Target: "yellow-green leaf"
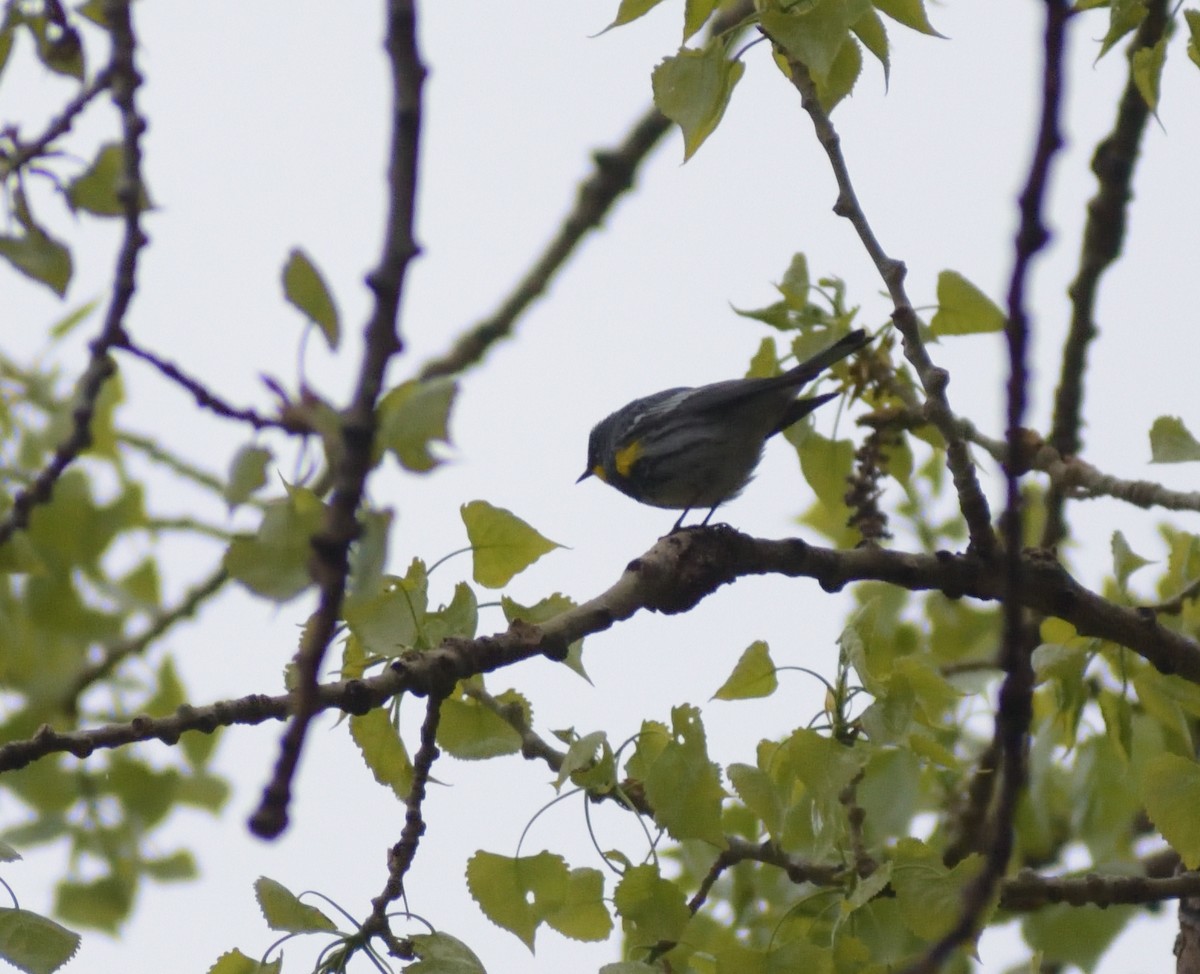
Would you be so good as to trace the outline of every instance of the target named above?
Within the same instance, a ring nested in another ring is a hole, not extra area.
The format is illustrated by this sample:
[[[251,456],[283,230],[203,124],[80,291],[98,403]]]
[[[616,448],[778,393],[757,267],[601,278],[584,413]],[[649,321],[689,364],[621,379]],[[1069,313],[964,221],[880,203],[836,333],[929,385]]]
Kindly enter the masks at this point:
[[[73,268],[71,255],[66,247],[43,232],[35,228],[29,228],[25,234],[18,236],[0,235],[0,257],[4,258],[17,270],[28,277],[47,286],[60,296],[64,295],[72,275]]]
[[[465,944],[446,933],[438,932],[429,934],[413,934],[406,937],[418,960],[404,967],[404,974],[487,974],[480,960]]]
[[[933,28],[927,17],[924,0],[873,0],[874,7],[878,10],[899,23],[912,29],[930,36],[943,37],[940,33]]]
[[[224,566],[231,576],[256,594],[280,602],[287,601],[296,596],[311,583],[308,567],[311,551],[310,540],[322,524],[324,507],[321,501],[310,489],[288,486],[286,498],[267,503],[258,532],[252,536],[241,536],[234,539],[225,553]]]
[[[283,885],[266,877],[260,877],[254,884],[255,893],[260,909],[270,929],[289,932],[312,932],[333,931],[338,928],[322,911],[301,901]]]
[[[789,58],[803,63],[819,86],[827,81],[843,46],[850,41],[850,30],[870,9],[870,0],[813,0],[809,3],[777,7],[773,5],[762,11],[761,20],[763,29],[771,39],[783,47]]]
[[[268,963],[262,963],[247,956],[237,949],[233,949],[224,954],[208,969],[207,974],[280,974],[282,967],[282,956]]]
[[[1160,416],[1154,422],[1150,431],[1151,463],[1173,463],[1200,460],[1200,444],[1185,426],[1179,417]]]
[[[518,936],[532,952],[537,927],[562,908],[568,898],[569,870],[563,858],[545,851],[533,856],[511,858],[479,850],[469,861],[466,874],[468,890],[486,916],[493,922]]]
[[[1189,32],[1189,39],[1187,43],[1187,51],[1189,58],[1200,68],[1200,11],[1194,10],[1185,10],[1184,16]]]
[[[703,50],[683,49],[676,55],[664,59],[652,72],[652,86],[655,105],[668,118],[679,125],[684,137],[685,161],[692,156],[718,125],[728,104],[732,91],[744,72],[744,62],[729,60],[722,44],[714,38]]]
[[[391,788],[398,798],[406,799],[412,787],[413,767],[406,748],[387,710],[378,707],[362,715],[352,715],[349,720],[351,736],[376,781],[382,785]]]
[[[67,197],[72,208],[85,211],[98,216],[115,217],[124,215],[124,206],[119,200],[117,191],[124,177],[124,149],[120,143],[109,143],[101,147],[91,165],[85,172],[68,184]],[[149,210],[152,205],[143,181],[139,194],[139,211]]]
[[[267,483],[266,470],[273,457],[271,451],[267,448],[248,445],[240,448],[231,463],[228,480],[223,489],[223,495],[228,507],[232,510],[244,503],[259,489]]]
[[[937,288],[938,311],[934,315],[930,323],[931,332],[937,336],[960,335],[1002,331],[1006,323],[1006,315],[990,298],[960,274],[946,269],[939,274]]]
[[[340,325],[337,310],[325,281],[316,266],[304,252],[298,248],[292,250],[283,269],[282,280],[285,298],[319,327],[331,350],[336,350],[340,341]]]
[[[0,958],[27,974],[52,974],[68,962],[78,949],[81,939],[79,935],[48,918],[26,910],[13,908],[1,908],[0,913]]]
[[[1135,85],[1151,112],[1156,112],[1158,103],[1161,77],[1165,59],[1167,38],[1163,37],[1152,47],[1143,47],[1134,52],[1132,60],[1132,75]]]
[[[747,699],[765,697],[773,693],[778,687],[775,665],[771,659],[767,643],[763,641],[755,641],[742,654],[730,675],[714,695],[715,699],[728,700]]]
[[[435,441],[449,443],[448,418],[458,389],[452,380],[440,379],[430,381],[410,380],[391,390],[380,400],[378,442],[381,448],[391,450],[406,469],[416,472],[427,472],[442,462],[430,452],[430,444]]]
[[[475,582],[490,588],[500,588],[543,555],[561,546],[543,536],[528,524],[507,510],[493,506],[484,501],[479,500],[463,505],[460,511],[472,549]]]
[[[1200,768],[1194,760],[1170,753],[1162,753],[1148,761],[1142,777],[1143,801],[1148,815],[1170,845],[1181,857],[1186,868],[1194,870],[1200,867],[1200,817],[1196,813],[1200,805]]]

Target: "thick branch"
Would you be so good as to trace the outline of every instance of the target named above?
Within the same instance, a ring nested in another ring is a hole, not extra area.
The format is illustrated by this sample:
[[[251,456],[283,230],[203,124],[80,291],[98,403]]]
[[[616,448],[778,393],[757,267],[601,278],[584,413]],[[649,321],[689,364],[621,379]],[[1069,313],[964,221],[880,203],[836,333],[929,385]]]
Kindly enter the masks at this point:
[[[375,410],[388,362],[402,348],[396,325],[407,266],[419,251],[414,232],[422,89],[426,73],[417,46],[415,0],[388,0],[386,48],[392,71],[394,104],[388,179],[389,199],[383,250],[378,266],[366,278],[376,298],[365,332],[365,349],[355,392],[341,422],[342,450],[335,464],[333,489],[322,530],[312,538],[313,556],[309,565],[320,592],[316,611],[307,623],[296,658],[296,682],[292,718],[280,744],[280,754],[271,779],[250,822],[251,831],[264,838],[276,837],[286,826],[291,784],[311,719],[319,709],[318,679],[323,660],[340,617],[349,566],[348,551],[360,532],[356,516],[370,468],[375,429]]]
[[[517,620],[503,633],[471,639],[449,639],[434,650],[404,654],[378,676],[319,685],[314,711],[333,709],[360,715],[400,693],[437,696],[462,678],[498,670],[539,655],[560,661],[573,641],[607,629],[643,610],[674,614],[688,611],[714,591],[742,576],[768,574],[815,578],[826,591],[836,591],[856,580],[882,581],[912,590],[939,590],[950,596],[996,601],[1005,590],[1001,567],[969,554],[909,554],[871,547],[846,551],[811,546],[798,539],[756,540],[723,525],[685,529],[667,536],[630,564],[612,588],[538,626]],[[1200,683],[1200,643],[1157,622],[1153,613],[1115,605],[1077,583],[1055,559],[1025,555],[1017,600],[1029,610],[1069,621],[1079,633],[1128,647],[1164,672]],[[185,731],[210,732],[220,726],[284,719],[289,708],[287,695],[254,695],[203,707],[185,707],[166,718],[137,717],[130,722],[65,733],[46,727],[29,739],[0,746],[0,772],[23,767],[45,755],[66,752],[83,758],[95,751],[152,739],[174,744]]]
[[[982,871],[964,890],[960,914],[954,926],[908,969],[908,974],[934,974],[953,952],[976,935],[985,911],[1005,873],[1013,852],[1015,817],[1026,780],[1025,752],[1031,719],[1034,682],[1031,655],[1037,640],[1037,629],[1026,621],[1026,611],[1017,597],[1023,586],[1024,560],[1021,553],[1023,529],[1019,471],[1014,464],[1006,464],[1006,507],[1003,519],[1003,644],[1000,661],[1005,673],[995,720],[994,749],[999,753],[1000,785]],[[1027,181],[1019,199],[1020,218],[1007,301],[1006,341],[1009,352],[1006,441],[1008,457],[1016,457],[1022,444],[1028,380],[1027,359],[1029,324],[1026,295],[1032,261],[1050,237],[1042,215],[1052,162],[1062,145],[1059,120],[1061,108],[1066,31],[1070,10],[1067,0],[1047,0],[1041,111],[1037,139]]]

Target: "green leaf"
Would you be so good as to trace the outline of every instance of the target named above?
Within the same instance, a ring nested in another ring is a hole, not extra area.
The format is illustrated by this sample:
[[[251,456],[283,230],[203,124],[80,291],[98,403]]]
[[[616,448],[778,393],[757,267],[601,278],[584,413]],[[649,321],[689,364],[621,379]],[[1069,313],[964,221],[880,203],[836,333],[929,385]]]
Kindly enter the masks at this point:
[[[36,228],[30,228],[21,236],[0,235],[0,256],[8,261],[17,270],[28,277],[47,286],[62,298],[71,279],[73,269],[70,251],[63,245]]]
[[[810,428],[798,448],[798,453],[803,474],[823,506],[839,515],[847,510],[844,498],[848,489],[847,478],[851,472],[855,449],[854,443],[850,440],[830,440]]]
[[[1134,52],[1132,60],[1132,77],[1138,91],[1152,113],[1156,113],[1159,98],[1161,77],[1165,59],[1167,38],[1163,37],[1152,47],[1142,47]]]
[[[730,675],[714,695],[715,699],[729,700],[758,698],[769,696],[778,688],[775,664],[771,658],[767,644],[762,641],[755,641],[742,654]]]
[[[230,465],[228,480],[223,489],[223,496],[229,509],[233,510],[245,502],[267,482],[266,471],[273,458],[272,452],[266,448],[247,445],[238,450]]]
[[[291,251],[283,269],[282,280],[285,299],[317,325],[323,334],[330,349],[336,351],[340,342],[340,324],[336,307],[324,279],[310,258],[298,248]]]
[[[1200,444],[1187,429],[1179,417],[1160,416],[1154,422],[1150,431],[1151,463],[1173,463],[1200,460]]]
[[[1111,547],[1113,559],[1113,569],[1120,589],[1124,591],[1129,576],[1138,569],[1153,562],[1133,552],[1121,531],[1114,531],[1111,538]]]
[[[155,858],[144,858],[141,864],[147,875],[160,882],[192,880],[198,877],[198,868],[193,855],[186,850],[180,850],[171,854]]]
[[[647,799],[654,810],[656,820],[676,839],[702,839],[722,849],[727,845],[721,825],[721,803],[725,796],[717,766],[708,758],[705,732],[698,707],[684,705],[673,708],[671,736],[652,762],[648,762],[642,777]]]
[[[631,943],[653,944],[662,941],[678,941],[691,916],[682,890],[678,884],[662,878],[656,865],[644,864],[626,869],[614,892],[614,906],[624,922],[626,939]]]
[[[467,866],[467,881],[469,892],[485,915],[494,923],[518,936],[532,952],[537,927],[566,903],[571,873],[562,857],[545,852],[532,856],[512,858],[501,856],[480,850],[471,857]]]
[[[927,941],[933,941],[945,934],[958,920],[962,907],[964,889],[980,871],[984,862],[982,855],[973,853],[950,870],[944,866],[938,853],[917,839],[901,838],[897,844],[893,860],[892,886],[896,893],[902,919],[912,933]],[[984,913],[984,920],[994,911],[994,904]]]
[[[684,43],[702,28],[718,5],[718,0],[686,0],[685,7],[683,38]]]
[[[469,696],[464,698],[449,697],[442,702],[436,742],[447,752],[460,760],[480,760],[520,752],[522,737],[507,721],[477,700]],[[511,691],[498,700],[501,704],[519,706],[529,716],[530,710],[527,699]]]
[[[1077,967],[1087,973],[1094,969],[1112,942],[1125,926],[1138,912],[1133,906],[1115,905],[1101,908],[1091,904],[1076,905],[1063,903],[1045,906],[1025,917],[1021,924],[1021,932],[1029,946],[1040,952],[1045,966],[1039,966],[1039,970],[1069,967]]]
[[[965,278],[953,271],[945,270],[939,274],[937,288],[938,311],[934,314],[930,324],[931,332],[937,336],[960,335],[1003,331],[1006,323],[1006,315],[992,300]]]
[[[100,302],[98,298],[94,298],[61,318],[49,328],[49,333],[52,339],[58,340],[68,335],[94,312]]]
[[[861,73],[863,62],[858,42],[851,36],[841,47],[827,76],[816,81],[817,94],[820,105],[827,113],[832,111],[838,103],[851,93]]]
[[[1187,55],[1200,68],[1200,11],[1194,10],[1185,10],[1184,16],[1189,32],[1189,39],[1187,43]]]
[[[560,593],[554,593],[529,606],[525,606],[506,596],[501,597],[501,607],[506,620],[510,623],[518,619],[538,625],[564,612],[575,607],[576,603],[568,597]],[[572,641],[568,647],[567,654],[563,662],[585,680],[591,681],[582,663],[583,638]]]
[[[568,875],[566,894],[561,905],[546,916],[546,922],[561,934],[577,941],[596,942],[606,940],[610,936],[613,926],[612,918],[604,902],[604,876],[599,870],[591,868],[575,868]]]
[[[575,737],[571,742],[554,781],[554,787],[559,791],[567,779],[577,774],[583,774],[593,769],[600,760],[610,765],[606,777],[615,783],[615,767],[612,763],[612,753],[607,740],[607,735],[602,731],[596,731],[580,737]]]
[[[445,933],[440,932],[429,934],[416,934],[406,937],[418,960],[404,967],[405,974],[487,974],[481,961],[464,943]]]
[[[120,143],[108,143],[101,147],[88,170],[67,185],[67,199],[73,210],[81,210],[103,217],[119,217],[125,214],[124,205],[119,201],[117,190],[124,178],[124,149]],[[152,205],[143,182],[139,197],[139,211],[147,211]]]
[[[0,958],[27,974],[51,974],[67,963],[75,954],[81,941],[80,936],[50,919],[22,909],[0,908]]]
[[[0,840],[0,862],[11,862],[20,861],[22,858],[19,852],[12,846],[8,843]]]
[[[302,902],[282,884],[266,877],[260,877],[254,884],[255,895],[261,911],[269,927],[273,930],[297,933],[337,931],[336,924],[318,909]]]
[[[91,882],[62,881],[56,889],[54,913],[68,922],[96,928],[115,935],[121,922],[127,918],[132,907],[133,893],[132,884],[112,876],[108,876]]]
[[[1137,28],[1146,16],[1147,8],[1144,0],[1112,0],[1110,7],[1110,15],[1109,26],[1101,45],[1097,60],[1101,58],[1123,37]]]
[[[924,0],[873,0],[874,7],[892,19],[905,26],[924,34],[941,38],[943,36],[933,28],[929,21],[926,13]]]
[[[206,974],[280,974],[282,967],[282,956],[274,961],[264,964],[247,956],[238,950],[234,949],[223,954],[208,970]]]
[[[398,798],[405,800],[411,791],[413,776],[413,766],[405,746],[386,708],[378,707],[362,715],[352,715],[349,719],[351,737],[376,781],[380,784],[390,788]]]
[[[662,968],[637,961],[624,961],[603,965],[599,970],[598,974],[662,974]]]
[[[516,575],[550,551],[561,546],[543,536],[528,524],[507,510],[493,506],[478,499],[462,506],[460,512],[471,545],[474,565],[473,576],[476,582],[489,588],[502,588]]]
[[[393,658],[406,650],[423,646],[428,647],[423,630],[427,616],[428,598],[428,580],[425,565],[420,559],[414,559],[404,577],[387,576],[378,594],[370,597],[353,597],[348,599],[343,614],[351,631],[361,642],[363,648],[367,653],[384,658]]]
[[[766,8],[761,15],[762,27],[769,37],[784,48],[789,58],[803,63],[819,86],[827,81],[843,46],[851,41],[850,30],[870,9],[870,0],[813,0],[807,4],[794,4],[784,9]]]
[[[874,8],[870,8],[852,27],[853,32],[867,49],[882,64],[886,86],[890,76],[890,60],[888,39],[885,25]]]
[[[666,117],[680,126],[684,137],[685,161],[693,155],[719,124],[735,86],[746,69],[743,62],[729,60],[719,40],[713,39],[701,50],[683,49],[676,55],[664,59],[652,72],[652,86],[655,105]]]
[[[768,773],[752,765],[735,763],[728,766],[726,772],[730,782],[742,803],[762,821],[764,827],[775,839],[781,834],[783,810],[783,799],[779,789]]]
[[[311,551],[310,539],[321,528],[324,517],[324,504],[310,489],[288,485],[287,497],[267,503],[256,535],[235,537],[226,551],[223,563],[230,576],[258,595],[277,602],[286,602],[306,589],[311,583],[308,567]]]
[[[435,441],[449,444],[449,416],[457,391],[457,386],[452,380],[438,379],[429,381],[411,380],[389,391],[380,401],[378,413],[379,420],[378,443],[382,449],[391,450],[405,469],[415,472],[427,472],[442,462],[429,451],[430,444]]]
[[[1147,763],[1142,778],[1143,801],[1148,815],[1167,841],[1180,856],[1188,870],[1200,868],[1200,820],[1195,811],[1200,807],[1200,766],[1193,760],[1169,753],[1156,755]]]
[[[643,16],[660,3],[663,0],[621,0],[616,17],[607,29],[611,29],[631,22]]]

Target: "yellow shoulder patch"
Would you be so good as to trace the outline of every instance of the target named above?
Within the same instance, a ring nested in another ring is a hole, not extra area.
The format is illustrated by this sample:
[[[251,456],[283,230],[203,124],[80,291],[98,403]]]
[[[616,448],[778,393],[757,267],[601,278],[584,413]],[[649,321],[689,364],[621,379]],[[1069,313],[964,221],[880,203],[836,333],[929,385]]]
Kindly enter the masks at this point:
[[[616,451],[614,459],[616,468],[621,477],[628,478],[634,465],[644,451],[640,440],[635,440]]]

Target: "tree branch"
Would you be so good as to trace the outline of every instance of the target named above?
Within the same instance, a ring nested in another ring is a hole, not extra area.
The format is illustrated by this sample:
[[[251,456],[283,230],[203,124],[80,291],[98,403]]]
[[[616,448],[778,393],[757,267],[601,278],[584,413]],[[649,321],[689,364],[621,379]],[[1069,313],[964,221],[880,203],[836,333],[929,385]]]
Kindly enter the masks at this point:
[[[26,529],[34,508],[49,501],[59,477],[91,443],[91,424],[98,398],[106,380],[116,371],[108,351],[123,339],[123,320],[135,292],[138,257],[147,240],[139,222],[143,195],[140,140],[146,126],[136,107],[136,92],[142,80],[134,62],[136,43],[128,0],[106,0],[104,8],[112,40],[112,56],[104,74],[120,117],[122,132],[122,171],[116,194],[121,209],[124,231],[116,262],[110,303],[100,332],[89,345],[89,361],[77,384],[70,431],[47,464],[28,487],[15,492],[9,513],[0,521],[0,546],[6,543],[16,531]],[[64,133],[77,112],[60,116],[59,125]]]
[[[116,347],[149,364],[169,380],[179,385],[193,397],[197,405],[221,417],[245,423],[257,430],[278,429],[290,432],[312,432],[280,419],[262,416],[254,410],[235,407],[229,404],[200,381],[188,375],[177,365],[123,338]]]
[[[653,106],[643,112],[617,147],[593,152],[594,172],[579,186],[575,203],[550,241],[512,291],[490,315],[469,329],[442,355],[427,362],[420,370],[420,379],[428,379],[456,374],[480,362],[492,345],[511,334],[517,320],[543,293],[589,231],[598,227],[620,197],[633,186],[636,172],[670,127],[670,121]],[[724,33],[743,21],[754,9],[750,0],[741,0],[715,18],[710,29],[710,35]]]
[[[413,762],[413,778],[406,804],[405,822],[400,839],[389,852],[388,859],[389,876],[382,893],[372,900],[373,911],[363,926],[366,933],[383,933],[389,929],[386,915],[388,907],[404,894],[404,879],[414,860],[421,837],[425,831],[422,807],[432,766],[440,753],[436,743],[436,735],[440,717],[441,704],[445,694],[428,697],[425,719],[421,728],[420,745]]]
[[[1138,51],[1155,46],[1164,35],[1167,25],[1167,0],[1149,0],[1143,19],[1128,50],[1130,70],[1112,131],[1098,144],[1091,165],[1099,183],[1096,195],[1089,201],[1077,276],[1068,289],[1072,304],[1072,315],[1065,343],[1049,441],[1060,456],[1073,458],[1081,449],[1083,387],[1089,347],[1096,336],[1095,309],[1101,276],[1119,257],[1124,240],[1133,175],[1149,109],[1133,78],[1133,57]],[[1041,542],[1046,547],[1053,547],[1066,537],[1064,506],[1069,494],[1053,487],[1047,499],[1047,518]]]
[[[1016,810],[1026,782],[1025,752],[1032,711],[1034,680],[1031,657],[1038,635],[1017,595],[1023,587],[1024,560],[1022,556],[1023,524],[1018,470],[1014,464],[1005,464],[1006,508],[1001,527],[1004,545],[1002,604],[1004,624],[1001,663],[1006,675],[1001,686],[995,722],[994,747],[999,756],[1000,784],[982,870],[963,892],[961,910],[955,925],[926,951],[918,961],[906,969],[906,974],[934,974],[956,949],[974,936],[1012,857]],[[1032,261],[1050,237],[1042,216],[1052,162],[1062,145],[1059,118],[1061,109],[1066,28],[1071,9],[1066,0],[1046,0],[1042,104],[1038,133],[1028,178],[1019,200],[1021,218],[1015,243],[1015,257],[1008,291],[1006,332],[1010,372],[1007,390],[1007,456],[1016,457],[1021,446],[1028,380],[1027,359],[1029,319],[1026,307],[1026,289]]]
[[[536,656],[562,661],[571,642],[607,629],[643,610],[672,614],[686,612],[721,587],[743,576],[769,574],[814,578],[826,591],[837,591],[854,580],[876,580],[913,590],[939,590],[951,596],[996,601],[1005,592],[1002,568],[970,554],[910,554],[872,547],[845,551],[811,546],[799,539],[758,540],[721,525],[685,529],[663,537],[643,555],[630,563],[616,583],[600,595],[537,626],[516,619],[505,632],[473,639],[450,638],[433,650],[405,653],[379,675],[318,685],[314,713],[331,709],[361,715],[398,694],[437,695],[466,677],[492,672]],[[1157,622],[1153,613],[1117,605],[1078,584],[1055,559],[1025,554],[1017,600],[1032,611],[1065,619],[1080,633],[1128,647],[1162,671],[1200,684],[1200,643]],[[283,719],[289,713],[289,696],[253,695],[202,707],[186,706],[165,718],[134,717],[133,721],[66,733],[44,726],[31,738],[0,746],[0,772],[25,766],[46,755],[67,752],[83,758],[97,750],[153,739],[174,743],[186,731],[212,732],[216,727]]]
[[[904,288],[906,268],[903,262],[888,256],[877,239],[857,197],[840,144],[840,139],[828,115],[821,106],[809,72],[801,62],[789,60],[791,80],[801,95],[802,105],[811,118],[818,140],[828,156],[840,193],[832,210],[850,221],[886,286],[893,303],[893,320],[902,337],[905,355],[914,367],[926,393],[925,414],[941,433],[946,443],[946,460],[956,489],[973,550],[986,557],[995,553],[996,545],[988,503],[980,487],[967,445],[957,431],[956,419],[946,394],[949,376],[945,370],[934,366],[920,336],[920,322]],[[786,55],[785,49],[776,43],[777,53]]]
[[[365,349],[355,391],[341,422],[342,449],[333,469],[333,489],[322,528],[311,540],[313,551],[310,567],[319,589],[318,607],[306,626],[295,660],[296,680],[291,720],[281,740],[279,759],[258,807],[249,820],[251,831],[263,838],[275,838],[286,828],[291,785],[311,720],[319,708],[319,672],[340,616],[349,568],[348,550],[360,531],[356,515],[369,471],[376,424],[375,409],[389,360],[402,349],[397,320],[407,266],[419,251],[414,232],[422,89],[426,73],[417,45],[415,0],[388,0],[385,48],[391,65],[394,103],[388,180],[389,200],[383,251],[378,265],[366,279],[375,296],[372,314],[365,330]]]

